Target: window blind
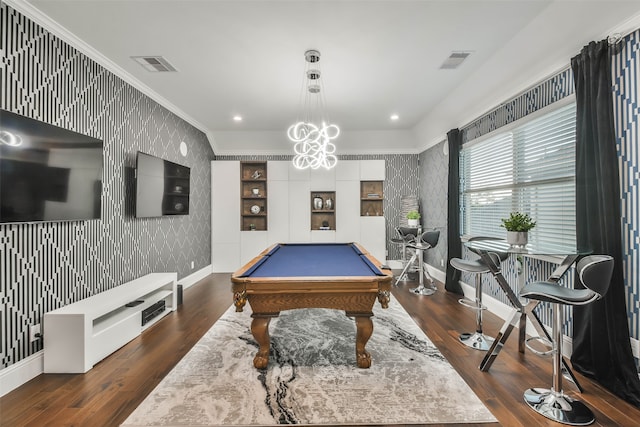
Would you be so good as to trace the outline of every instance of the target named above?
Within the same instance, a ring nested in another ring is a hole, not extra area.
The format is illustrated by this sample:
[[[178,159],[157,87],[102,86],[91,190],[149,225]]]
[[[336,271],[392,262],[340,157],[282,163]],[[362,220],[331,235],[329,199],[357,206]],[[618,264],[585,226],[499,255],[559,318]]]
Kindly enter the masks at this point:
[[[517,211],[528,213],[538,224],[529,233],[529,241],[551,251],[561,251],[575,248],[575,134],[576,112],[575,103],[571,103],[513,128],[508,132],[499,133],[481,142],[463,146],[460,159],[461,193],[461,234],[469,236],[486,236],[505,237],[505,230],[501,226],[501,219],[508,217],[510,212]]]

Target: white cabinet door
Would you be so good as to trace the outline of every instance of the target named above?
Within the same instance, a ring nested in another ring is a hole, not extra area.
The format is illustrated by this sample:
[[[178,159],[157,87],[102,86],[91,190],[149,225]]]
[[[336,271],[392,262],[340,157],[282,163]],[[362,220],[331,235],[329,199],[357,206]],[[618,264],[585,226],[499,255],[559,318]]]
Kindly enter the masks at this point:
[[[292,162],[286,161],[267,161],[267,177],[268,181],[288,181],[289,167]]]
[[[272,181],[269,177],[268,186],[268,207],[269,211],[268,216],[268,244],[289,242],[289,183],[286,181]],[[271,170],[269,169],[267,174],[271,175]]]
[[[232,273],[242,266],[240,263],[240,242],[239,244],[240,235],[238,232],[238,241],[235,243],[228,243],[218,244],[214,242],[212,245],[212,269],[213,273],[226,272]]]
[[[212,193],[211,202],[211,220],[212,258],[211,263],[213,272],[232,272],[240,267],[240,205],[239,201],[240,193],[240,163],[236,161],[213,161],[211,165],[211,189]]]
[[[371,180],[376,181],[385,180],[385,160],[362,160],[360,163],[360,180]]]
[[[310,218],[310,185],[309,181],[289,181],[289,236],[290,242],[310,242],[310,229],[311,225]]]
[[[335,177],[336,181],[360,181],[360,160],[339,160],[335,167]]]
[[[244,265],[258,255],[269,246],[267,242],[268,231],[242,231],[241,234],[240,246],[241,250],[240,257],[240,266]]]
[[[336,242],[360,242],[360,185],[358,180],[351,180],[349,181],[336,181]]]
[[[360,243],[376,258],[382,263],[386,263],[386,240],[385,221],[384,217],[372,216],[368,217],[360,217]]]
[[[311,242],[318,243],[331,243],[336,242],[336,230],[311,230]]]
[[[290,162],[288,162],[288,181],[310,181],[310,169],[298,169]]]
[[[240,165],[238,161],[212,161],[212,181],[211,185],[212,193],[211,205],[212,221],[212,241],[218,243],[238,243],[240,230]]]
[[[310,175],[311,191],[334,191],[336,188],[335,169],[327,170],[323,168],[320,168],[316,170],[311,170]]]

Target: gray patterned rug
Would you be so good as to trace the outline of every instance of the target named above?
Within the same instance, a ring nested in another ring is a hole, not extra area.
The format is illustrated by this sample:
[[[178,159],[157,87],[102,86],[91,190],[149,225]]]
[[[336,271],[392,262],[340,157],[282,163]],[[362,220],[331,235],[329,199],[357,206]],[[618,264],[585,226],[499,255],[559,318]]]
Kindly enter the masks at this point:
[[[340,311],[320,309],[291,310],[271,320],[271,354],[267,370],[254,370],[252,362],[257,346],[249,330],[251,319],[248,304],[243,313],[235,313],[233,305],[130,416],[122,426],[194,426],[304,424],[414,424],[496,422],[493,416],[399,304],[392,299],[389,309],[382,310],[377,303],[374,312],[374,332],[366,347],[372,357],[371,369],[357,369],[355,358],[355,323]]]

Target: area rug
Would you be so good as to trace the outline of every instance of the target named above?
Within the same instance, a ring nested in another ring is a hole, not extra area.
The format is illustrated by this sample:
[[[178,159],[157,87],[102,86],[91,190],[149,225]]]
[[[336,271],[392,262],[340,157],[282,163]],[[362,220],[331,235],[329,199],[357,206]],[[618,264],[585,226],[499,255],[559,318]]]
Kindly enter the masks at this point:
[[[258,347],[250,332],[251,314],[248,304],[243,313],[236,313],[233,306],[226,312],[129,417],[122,426],[223,426],[294,424],[419,424],[496,422],[494,417],[400,305],[392,299],[388,309],[381,309],[377,303],[374,312],[374,332],[366,347],[372,357],[372,366],[368,369],[357,368],[355,357],[355,322],[340,311],[320,309],[288,310],[270,322],[271,353],[268,369],[256,370],[251,363]]]

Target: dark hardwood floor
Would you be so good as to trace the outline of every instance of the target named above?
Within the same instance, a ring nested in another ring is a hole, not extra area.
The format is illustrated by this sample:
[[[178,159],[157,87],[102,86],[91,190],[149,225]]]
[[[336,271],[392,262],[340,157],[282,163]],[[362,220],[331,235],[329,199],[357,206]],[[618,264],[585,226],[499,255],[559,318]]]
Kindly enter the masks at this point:
[[[229,274],[214,274],[184,291],[184,305],[140,336],[98,364],[86,374],[43,374],[0,399],[0,426],[118,426],[228,308],[232,301]],[[483,373],[477,368],[484,354],[468,348],[458,342],[457,336],[460,331],[472,331],[475,323],[475,313],[457,302],[458,296],[445,292],[441,285],[435,295],[427,297],[413,295],[407,290],[415,284],[407,283],[393,289],[393,294],[490,410],[503,426],[559,426],[530,410],[522,400],[522,392],[529,387],[548,387],[551,382],[551,361],[528,352],[519,354],[514,332],[489,372]],[[639,426],[640,410],[615,397],[596,383],[577,375],[585,390],[579,397],[595,412],[597,426]],[[485,313],[485,332],[495,334],[503,322],[489,313]],[[573,385],[565,383],[565,391],[572,396],[578,395]],[[497,426],[496,422],[474,426]]]

